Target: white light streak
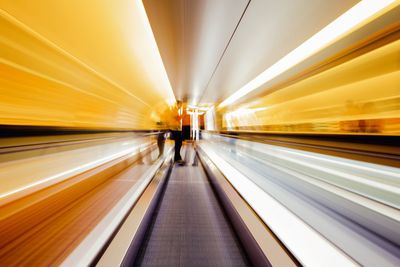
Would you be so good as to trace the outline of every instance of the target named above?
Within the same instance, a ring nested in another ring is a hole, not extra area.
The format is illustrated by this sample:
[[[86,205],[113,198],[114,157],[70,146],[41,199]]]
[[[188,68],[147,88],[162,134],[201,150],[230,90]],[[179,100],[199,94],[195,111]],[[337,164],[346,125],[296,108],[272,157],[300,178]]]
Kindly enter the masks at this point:
[[[168,105],[172,106],[176,101],[172,87],[164,65],[162,59],[160,52],[158,48],[156,40],[153,32],[146,12],[143,4],[142,0],[137,0],[135,1],[138,7],[139,11],[142,16],[144,22],[144,26],[147,33],[148,32],[150,38],[150,42],[151,48],[156,56],[155,58],[157,62],[157,66],[158,64],[161,71],[161,76],[163,77],[159,77],[163,80],[163,85],[167,87],[163,89],[168,91],[168,96],[170,97],[166,100],[168,104]]]
[[[17,193],[30,189],[50,181],[59,179],[63,177],[75,175],[82,172],[106,162],[128,154],[137,151],[140,145],[112,154],[107,156],[85,164],[67,170],[45,178],[39,180],[17,188],[4,193],[0,195],[0,199],[5,198]]]
[[[362,25],[362,23],[393,3],[396,1],[394,0],[364,0],[354,6],[335,20],[278,61],[234,93],[218,105],[219,109],[235,102],[239,99],[253,91],[262,85],[276,77],[334,42]]]
[[[355,262],[334,245],[292,213],[285,207],[264,191],[247,177],[224,160],[208,145],[203,143],[200,146],[210,159],[218,168],[246,201],[256,212],[260,217],[271,229],[303,265],[308,266],[358,266]],[[318,251],[318,257],[315,256],[315,251]]]

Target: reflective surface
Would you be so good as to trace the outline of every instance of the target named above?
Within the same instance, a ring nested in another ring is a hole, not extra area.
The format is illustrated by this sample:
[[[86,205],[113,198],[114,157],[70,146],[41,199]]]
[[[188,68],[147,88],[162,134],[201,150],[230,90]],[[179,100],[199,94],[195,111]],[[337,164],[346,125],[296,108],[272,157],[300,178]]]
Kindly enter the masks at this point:
[[[130,135],[122,136],[117,136],[113,139],[100,142],[87,142],[82,144],[58,143],[50,145],[52,143],[45,143],[33,148],[29,148],[25,146],[25,150],[13,152],[7,152],[1,155],[3,162],[0,162],[0,206],[11,201],[55,184],[111,161],[124,156],[138,154],[154,144],[155,140],[155,136],[148,137],[141,135],[134,136]],[[29,139],[25,142],[30,142],[32,138],[18,138],[21,139]],[[2,142],[7,142],[3,138]]]
[[[155,148],[155,139],[147,137],[128,138],[124,140],[116,140],[103,144],[86,145],[86,147],[72,148],[66,151],[48,152],[45,148],[39,151],[43,154],[0,163],[1,175],[0,184],[2,189],[0,201],[0,266],[33,266],[58,265],[74,254],[73,265],[82,265],[88,257],[95,256],[108,240],[112,233],[141,194],[161,164],[164,158],[158,158],[158,152]],[[165,154],[169,153],[171,147],[167,144]]]
[[[397,266],[400,262],[399,242],[400,238],[398,231],[400,224],[400,169],[346,159],[315,153],[223,137],[215,135],[205,135],[207,142],[200,144],[214,153],[221,159],[261,189],[260,194],[265,194],[273,198],[317,232],[357,262],[365,266]],[[257,202],[256,191],[249,192],[249,200],[246,196],[246,183],[242,183],[238,189],[249,203],[267,223],[275,233],[301,262],[305,263],[302,259],[307,253],[298,246],[290,245],[295,240],[300,239],[312,249],[315,244],[310,234],[302,235],[302,226],[295,224],[291,226],[296,229],[291,237],[286,235],[288,229],[284,227],[284,217],[277,216],[272,205],[264,202]],[[322,254],[323,249],[314,247]],[[275,225],[272,221],[272,217],[277,221]]]

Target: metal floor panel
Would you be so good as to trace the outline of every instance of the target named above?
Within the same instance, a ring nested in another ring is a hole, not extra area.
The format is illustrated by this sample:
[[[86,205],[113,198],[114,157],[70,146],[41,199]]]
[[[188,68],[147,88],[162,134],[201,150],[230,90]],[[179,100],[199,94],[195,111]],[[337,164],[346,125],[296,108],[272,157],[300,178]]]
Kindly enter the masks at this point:
[[[226,218],[201,166],[193,166],[195,154],[192,146],[186,146],[186,153],[185,158],[187,162],[186,166],[174,166],[162,199],[153,218],[151,227],[140,252],[135,266],[250,266],[239,242]]]

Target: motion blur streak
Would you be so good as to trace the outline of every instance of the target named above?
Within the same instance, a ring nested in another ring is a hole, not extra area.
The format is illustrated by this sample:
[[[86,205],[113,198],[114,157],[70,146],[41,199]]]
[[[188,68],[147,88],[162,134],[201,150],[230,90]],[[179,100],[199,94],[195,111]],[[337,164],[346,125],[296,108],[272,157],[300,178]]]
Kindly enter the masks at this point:
[[[166,1],[138,0],[0,0],[0,266],[93,266],[115,246],[119,258],[104,266],[134,266],[152,261],[171,266],[181,265],[186,256],[190,266],[254,266],[377,266],[400,267],[400,0],[174,0]],[[181,151],[183,162],[173,160],[173,149],[167,135],[178,145],[181,139],[186,139]],[[219,264],[209,264],[214,256]]]
[[[0,181],[1,185],[0,194],[0,205],[15,199],[15,195],[21,196],[51,185],[100,165],[104,163],[131,153],[139,153],[142,146],[148,146],[151,144],[148,138],[132,139],[128,139],[116,141],[105,144],[67,151],[61,152],[8,162],[0,163]],[[43,166],[52,166],[44,169]]]
[[[246,200],[249,204],[272,230],[284,244],[295,256],[301,263],[307,266],[318,266],[327,261],[333,264],[333,266],[356,266],[358,265],[340,251],[323,239],[320,235],[299,219],[277,201],[265,192],[244,175],[220,158],[218,151],[214,151],[209,145],[201,145],[208,155],[219,167],[226,177]],[[315,257],[314,252],[318,247],[318,253],[323,257]],[[304,242],[309,245],[303,247]]]
[[[398,40],[325,71],[265,96],[258,100],[243,104],[223,114],[222,129],[231,130],[245,130],[291,132],[316,132],[323,133],[396,134],[400,134],[400,111],[398,107],[400,103],[400,68],[399,61],[400,41]]]
[[[293,248],[293,252],[304,265],[321,266],[312,248],[318,248],[320,254],[320,238],[329,240],[334,246],[324,246],[324,253],[328,253],[323,259],[335,252],[335,246],[363,266],[397,266],[400,261],[399,241],[400,237],[398,230],[400,226],[400,169],[396,168],[352,160],[326,155],[220,136],[212,134],[203,134],[207,142],[200,145],[220,168],[241,194],[273,230],[289,249]],[[301,222],[291,219],[285,215],[287,209],[300,218]],[[316,236],[308,233],[309,229],[304,229],[302,223],[306,223],[317,232]],[[300,245],[295,243],[300,240],[308,244],[307,248],[298,249]],[[288,228],[293,228],[298,230],[288,235]],[[266,202],[271,197],[280,204],[275,204],[270,201]],[[290,221],[290,226],[284,227]],[[341,258],[337,255],[333,257]]]
[[[141,1],[98,2],[94,7],[90,2],[74,1],[52,1],[44,0],[32,2],[28,1],[2,1],[0,13],[0,29],[2,33],[0,41],[0,114],[0,124],[17,125],[52,126],[112,129],[143,129],[156,128],[155,120],[149,120],[151,115],[172,103],[175,99]]]
[[[395,0],[384,0],[380,1],[368,0],[361,1],[327,26],[281,59],[248,83],[238,90],[219,105],[221,108],[233,103],[240,98],[261,86],[263,84],[289,69],[300,62],[338,39],[343,37],[353,31],[358,27],[360,27],[382,10],[388,7],[391,8],[396,7]]]

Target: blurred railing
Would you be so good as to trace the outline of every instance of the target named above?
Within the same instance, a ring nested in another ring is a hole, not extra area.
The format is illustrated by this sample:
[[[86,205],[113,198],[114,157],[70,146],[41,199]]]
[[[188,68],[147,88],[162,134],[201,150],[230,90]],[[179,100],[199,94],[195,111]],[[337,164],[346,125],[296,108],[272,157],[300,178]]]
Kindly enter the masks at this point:
[[[138,154],[145,150],[151,146],[155,146],[158,132],[142,132],[140,133],[117,133],[95,134],[39,136],[33,137],[3,138],[0,142],[0,206],[4,204],[47,187],[121,157]]]
[[[344,158],[330,155],[263,143],[247,140],[203,132],[203,140],[200,145],[242,196],[300,262],[306,265],[313,263],[312,258],[307,259],[308,252],[315,255],[323,255],[317,237],[314,241],[312,235],[303,233],[304,223],[329,243],[363,266],[397,266],[400,262],[399,237],[400,219],[400,169],[392,167]],[[288,222],[282,217],[288,211],[303,222],[298,224],[292,223],[290,231],[285,226]],[[312,251],[299,248],[299,244],[307,244]],[[323,251],[331,251],[328,245]],[[292,233],[288,236],[287,231]]]

